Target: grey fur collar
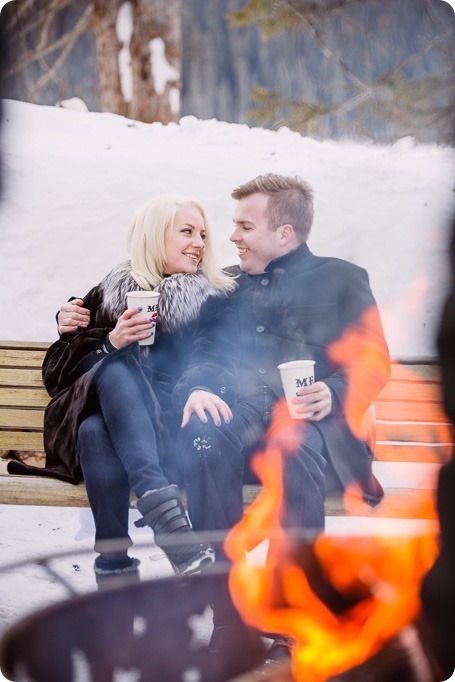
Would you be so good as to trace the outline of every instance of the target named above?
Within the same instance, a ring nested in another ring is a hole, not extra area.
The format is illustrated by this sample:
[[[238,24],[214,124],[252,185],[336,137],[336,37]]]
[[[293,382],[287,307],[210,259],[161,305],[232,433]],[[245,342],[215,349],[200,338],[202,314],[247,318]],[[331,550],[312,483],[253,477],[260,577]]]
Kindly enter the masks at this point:
[[[221,296],[225,295],[208,282],[203,274],[182,274],[166,276],[154,290],[161,294],[158,305],[158,329],[162,332],[175,332],[198,319],[202,304],[211,296]],[[131,275],[130,261],[126,261],[113,269],[102,281],[99,286],[101,297],[100,313],[115,321],[126,309],[126,295],[128,291],[141,289]]]

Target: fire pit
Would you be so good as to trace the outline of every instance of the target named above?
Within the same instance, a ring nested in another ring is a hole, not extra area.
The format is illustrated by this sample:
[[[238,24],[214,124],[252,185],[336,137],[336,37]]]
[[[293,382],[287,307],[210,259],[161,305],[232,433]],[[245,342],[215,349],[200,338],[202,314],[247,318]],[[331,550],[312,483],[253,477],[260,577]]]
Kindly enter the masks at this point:
[[[223,571],[185,577],[169,577],[141,582],[123,582],[96,592],[74,597],[36,612],[10,628],[3,637],[0,646],[0,664],[3,675],[9,680],[35,682],[74,682],[84,680],[100,682],[142,681],[167,682],[223,682],[258,666],[264,654],[262,641],[257,632],[245,624],[232,611],[230,634],[214,654],[208,650],[208,644],[200,635],[200,621],[211,617],[210,604],[227,594],[227,573]]]

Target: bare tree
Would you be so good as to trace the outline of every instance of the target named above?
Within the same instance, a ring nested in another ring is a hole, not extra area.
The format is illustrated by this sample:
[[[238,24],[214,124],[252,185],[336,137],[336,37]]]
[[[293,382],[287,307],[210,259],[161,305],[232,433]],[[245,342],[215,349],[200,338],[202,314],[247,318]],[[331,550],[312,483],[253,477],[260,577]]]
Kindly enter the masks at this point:
[[[179,115],[171,101],[172,90],[181,88],[180,77],[169,79],[162,89],[157,88],[154,75],[163,65],[152,64],[151,40],[158,38],[163,41],[165,58],[179,75],[181,64],[181,0],[131,0],[132,32],[129,48],[131,58],[132,94],[131,102],[122,90],[119,56],[122,45],[117,34],[117,19],[123,0],[18,0],[5,6],[1,14],[1,24],[7,39],[5,66],[2,76],[2,95],[36,103],[50,104],[74,96],[82,97],[91,108],[124,115],[147,122],[160,121],[164,123],[177,120]],[[84,73],[84,78],[78,78],[77,68]]]

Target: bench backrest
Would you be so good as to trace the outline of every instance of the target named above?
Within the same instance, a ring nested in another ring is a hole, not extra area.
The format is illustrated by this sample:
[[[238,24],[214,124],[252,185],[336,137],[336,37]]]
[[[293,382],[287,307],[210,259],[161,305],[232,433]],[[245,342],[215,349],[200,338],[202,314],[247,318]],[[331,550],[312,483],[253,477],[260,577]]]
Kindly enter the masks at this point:
[[[43,450],[43,427],[44,409],[50,398],[43,385],[41,371],[41,366],[49,343],[44,343],[0,341],[0,449],[26,452]]]
[[[383,461],[444,462],[449,458],[454,440],[452,428],[443,410],[439,367],[435,358],[424,358],[416,360],[397,360],[393,362],[391,380],[375,401],[376,415],[376,454],[378,459]],[[48,343],[0,341],[0,450],[19,451],[24,455],[43,450],[43,416],[49,397],[42,383],[41,367]]]

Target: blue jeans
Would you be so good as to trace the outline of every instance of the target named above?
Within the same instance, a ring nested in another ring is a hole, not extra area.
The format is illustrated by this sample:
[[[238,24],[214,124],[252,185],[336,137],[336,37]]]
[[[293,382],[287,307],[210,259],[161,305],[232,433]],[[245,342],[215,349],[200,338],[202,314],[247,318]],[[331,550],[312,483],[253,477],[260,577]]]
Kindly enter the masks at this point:
[[[195,530],[220,530],[230,528],[241,519],[243,512],[243,485],[248,472],[249,458],[256,448],[262,449],[261,440],[270,421],[273,404],[273,397],[265,389],[264,392],[234,405],[232,422],[216,427],[210,416],[204,425],[195,414],[179,436],[178,448],[181,456],[186,488],[189,516]],[[282,523],[285,528],[305,528],[319,531],[324,528],[324,502],[327,489],[336,489],[340,483],[328,459],[323,439],[318,429],[312,422],[294,420],[291,433],[287,430],[285,440],[288,444],[290,435],[295,446],[291,453],[288,446],[280,442],[280,435],[275,436],[276,444],[282,452],[284,503]]]
[[[81,423],[78,433],[78,449],[89,501],[94,516],[96,532],[96,542],[109,539],[124,539],[131,544],[128,534],[128,514],[130,489],[139,497],[147,490],[165,487],[170,484],[163,473],[159,461],[155,426],[137,379],[122,359],[108,362],[96,377],[96,385],[101,412],[89,416]]]

